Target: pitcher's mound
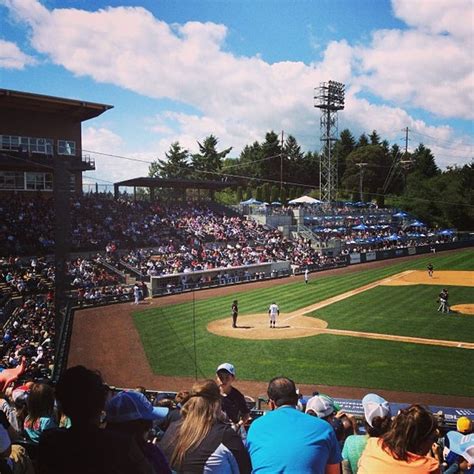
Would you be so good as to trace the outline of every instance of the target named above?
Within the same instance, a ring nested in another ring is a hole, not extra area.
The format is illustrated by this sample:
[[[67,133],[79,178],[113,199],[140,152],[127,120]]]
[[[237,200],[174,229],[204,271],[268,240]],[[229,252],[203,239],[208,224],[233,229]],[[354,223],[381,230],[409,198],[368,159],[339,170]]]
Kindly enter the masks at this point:
[[[474,315],[474,304],[459,304],[457,305],[451,306],[451,310],[456,312],[468,315]]]
[[[213,321],[207,325],[208,331],[217,335],[242,339],[256,339],[261,340],[297,338],[313,336],[321,333],[328,325],[326,321],[315,318],[303,316],[291,316],[286,318],[281,313],[277,321],[276,328],[269,328],[269,319],[267,313],[244,315],[238,317],[237,328],[232,328],[232,321],[231,317]]]

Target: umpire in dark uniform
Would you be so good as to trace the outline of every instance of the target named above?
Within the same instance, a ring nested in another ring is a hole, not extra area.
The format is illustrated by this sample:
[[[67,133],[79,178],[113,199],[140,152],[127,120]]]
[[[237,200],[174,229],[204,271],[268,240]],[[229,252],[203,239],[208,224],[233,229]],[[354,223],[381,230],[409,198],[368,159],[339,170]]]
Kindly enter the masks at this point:
[[[232,327],[235,328],[237,327],[238,309],[238,301],[236,300],[234,300],[231,307],[232,321]]]

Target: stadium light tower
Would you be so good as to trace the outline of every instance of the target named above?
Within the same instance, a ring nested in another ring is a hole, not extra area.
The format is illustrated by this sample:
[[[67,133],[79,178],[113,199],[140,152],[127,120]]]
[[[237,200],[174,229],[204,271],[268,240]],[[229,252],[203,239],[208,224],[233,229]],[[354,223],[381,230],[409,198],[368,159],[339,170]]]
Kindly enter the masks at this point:
[[[336,200],[337,196],[337,185],[338,181],[337,176],[338,167],[336,158],[332,156],[333,143],[337,140],[338,122],[337,112],[344,109],[345,84],[331,80],[320,84],[319,88],[315,88],[314,106],[321,109],[320,126],[320,139],[323,144],[323,152],[320,161],[320,199],[325,202],[330,202]]]

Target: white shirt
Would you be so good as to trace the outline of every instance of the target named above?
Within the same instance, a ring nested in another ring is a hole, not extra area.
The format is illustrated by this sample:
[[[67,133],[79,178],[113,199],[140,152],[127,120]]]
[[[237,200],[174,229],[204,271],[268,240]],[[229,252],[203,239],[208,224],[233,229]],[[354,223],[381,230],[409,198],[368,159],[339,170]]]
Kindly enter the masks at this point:
[[[278,314],[279,310],[279,309],[278,305],[274,304],[271,304],[269,307],[269,313],[273,315],[274,315]]]

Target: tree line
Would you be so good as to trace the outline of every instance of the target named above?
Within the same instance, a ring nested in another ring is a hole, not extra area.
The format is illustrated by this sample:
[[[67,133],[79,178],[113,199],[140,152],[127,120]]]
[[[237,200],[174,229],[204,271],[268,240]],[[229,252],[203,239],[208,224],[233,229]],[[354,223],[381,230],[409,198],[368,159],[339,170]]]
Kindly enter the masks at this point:
[[[372,201],[381,206],[394,206],[410,212],[434,226],[455,227],[461,230],[474,230],[474,161],[461,167],[455,166],[442,171],[437,165],[432,151],[421,143],[411,152],[402,149],[396,144],[391,145],[375,131],[368,135],[363,133],[357,140],[349,130],[345,129],[340,134],[332,149],[332,155],[337,162],[338,178],[338,196],[339,200]],[[153,177],[227,181],[233,185],[226,191],[215,193],[212,198],[223,203],[230,204],[252,197],[262,201],[283,203],[304,193],[319,197],[321,155],[326,150],[303,152],[295,137],[289,135],[283,143],[275,131],[269,131],[262,142],[257,141],[244,147],[238,157],[230,158],[231,147],[218,152],[218,139],[211,134],[198,144],[198,153],[192,154],[177,142],[172,143],[164,159],[157,159],[149,166],[149,176]]]

